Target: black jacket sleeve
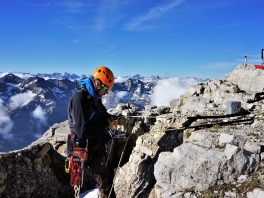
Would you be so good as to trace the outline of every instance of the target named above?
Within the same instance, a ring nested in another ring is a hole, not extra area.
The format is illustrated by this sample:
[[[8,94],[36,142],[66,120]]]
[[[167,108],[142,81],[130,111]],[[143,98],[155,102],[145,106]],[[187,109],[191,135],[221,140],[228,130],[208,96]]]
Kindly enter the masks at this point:
[[[71,132],[76,134],[79,138],[81,138],[84,131],[85,125],[87,125],[90,109],[90,108],[86,94],[83,94],[83,92],[76,92],[72,97],[69,102],[68,112],[69,114],[69,124],[71,128]]]

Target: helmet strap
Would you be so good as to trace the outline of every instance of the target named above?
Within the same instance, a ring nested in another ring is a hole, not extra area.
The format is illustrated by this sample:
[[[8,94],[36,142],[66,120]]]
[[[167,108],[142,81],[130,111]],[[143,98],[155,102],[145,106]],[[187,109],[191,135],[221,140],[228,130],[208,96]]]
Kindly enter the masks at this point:
[[[102,89],[102,87],[98,88],[99,85],[97,84],[100,83],[101,84],[99,80],[97,79],[93,79],[94,83],[95,92],[98,96],[98,92]]]

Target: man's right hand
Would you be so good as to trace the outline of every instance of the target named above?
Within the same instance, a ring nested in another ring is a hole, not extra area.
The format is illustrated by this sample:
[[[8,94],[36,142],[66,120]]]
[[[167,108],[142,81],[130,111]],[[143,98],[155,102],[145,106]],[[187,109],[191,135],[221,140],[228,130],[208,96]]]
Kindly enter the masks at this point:
[[[111,129],[115,128],[117,125],[125,125],[126,121],[125,117],[121,117],[119,118],[109,118],[108,120],[109,124],[108,128]]]

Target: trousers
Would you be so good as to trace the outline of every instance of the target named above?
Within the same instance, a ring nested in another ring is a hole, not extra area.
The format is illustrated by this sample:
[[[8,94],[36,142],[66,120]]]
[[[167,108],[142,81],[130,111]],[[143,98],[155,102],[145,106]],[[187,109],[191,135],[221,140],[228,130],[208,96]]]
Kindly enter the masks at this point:
[[[92,150],[89,150],[89,156],[90,156],[87,164],[87,168],[90,174],[95,180],[97,183],[99,187],[98,187],[100,198],[106,198],[111,197],[109,198],[115,198],[114,188],[113,187],[110,197],[109,195],[110,192],[113,184],[114,175],[114,171],[110,163],[106,164],[106,154],[104,145],[95,145],[95,146],[90,149]]]

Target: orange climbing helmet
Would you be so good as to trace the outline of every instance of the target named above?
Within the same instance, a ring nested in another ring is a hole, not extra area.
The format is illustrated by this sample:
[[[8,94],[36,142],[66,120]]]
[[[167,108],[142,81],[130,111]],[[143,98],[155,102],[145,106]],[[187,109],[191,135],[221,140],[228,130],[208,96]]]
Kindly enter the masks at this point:
[[[92,72],[93,77],[98,79],[105,85],[111,88],[113,86],[114,82],[114,76],[111,70],[108,68],[104,66],[99,66],[101,67],[96,68],[93,73]]]

